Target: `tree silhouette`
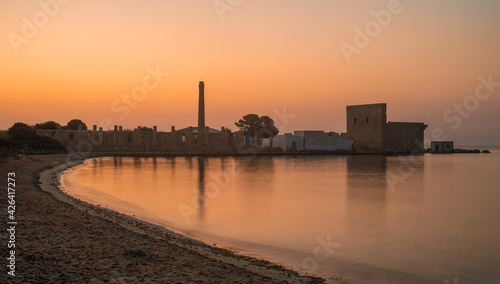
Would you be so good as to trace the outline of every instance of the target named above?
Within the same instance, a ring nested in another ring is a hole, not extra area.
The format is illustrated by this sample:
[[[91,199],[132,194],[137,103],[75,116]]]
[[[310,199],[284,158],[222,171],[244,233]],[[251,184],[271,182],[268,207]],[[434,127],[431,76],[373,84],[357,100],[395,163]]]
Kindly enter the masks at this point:
[[[85,123],[79,119],[73,119],[67,123],[67,128],[70,130],[78,130],[79,125],[82,125],[82,130],[87,130],[87,127]]]
[[[24,144],[30,147],[36,146],[38,150],[39,149],[46,149],[50,150],[63,148],[60,142],[52,138],[38,135],[36,133],[35,127],[21,122],[13,123],[13,126],[8,129],[8,134],[10,138],[10,141],[4,140],[0,141],[2,146],[9,146],[15,148],[22,149]]]
[[[140,127],[141,131],[154,131],[154,129],[150,127],[142,126]]]
[[[45,121],[47,122],[39,123],[35,124],[35,129],[44,129],[57,130],[58,126],[60,126],[60,124],[56,122],[52,121]]]
[[[10,136],[11,140],[21,142],[25,142],[27,141],[36,134],[34,127],[30,125],[20,122],[18,122],[13,124],[13,126],[8,129],[8,135]]]
[[[241,119],[237,122],[234,122],[236,126],[247,135],[253,137],[255,132],[259,132],[259,136],[266,138],[272,137],[278,134],[279,130],[274,126],[274,120],[267,116],[260,116],[256,114],[247,114]]]

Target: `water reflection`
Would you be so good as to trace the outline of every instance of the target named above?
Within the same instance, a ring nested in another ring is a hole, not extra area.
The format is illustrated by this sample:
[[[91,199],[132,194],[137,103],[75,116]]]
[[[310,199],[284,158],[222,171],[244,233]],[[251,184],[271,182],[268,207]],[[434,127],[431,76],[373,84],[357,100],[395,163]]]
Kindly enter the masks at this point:
[[[189,170],[190,169],[194,168],[193,167],[193,157],[191,156],[186,156],[185,159],[187,162]]]
[[[244,182],[242,188],[254,190],[265,191],[272,190],[272,187],[275,181],[274,177],[276,158],[272,157],[261,156],[259,157],[255,157],[251,159],[247,157],[239,159],[236,159],[236,168],[239,180]]]
[[[220,159],[221,171],[224,171],[225,169],[225,163],[228,159],[229,158],[225,156],[221,156]]]
[[[496,268],[500,262],[498,245],[500,216],[498,204],[500,193],[495,186],[500,183],[496,171],[500,166],[500,158],[483,165],[489,156],[475,156],[429,155],[416,157],[364,156],[253,157],[173,157],[152,159],[130,158],[108,158],[90,159],[81,167],[64,175],[68,191],[88,201],[107,205],[113,209],[164,225],[195,233],[210,240],[230,243],[234,248],[264,256],[289,258],[300,267],[303,260],[314,255],[318,237],[325,238],[330,235],[332,241],[341,245],[328,260],[320,262],[317,271],[332,275],[375,275],[384,280],[390,279],[383,275],[388,270],[425,276],[439,282],[441,275],[457,275],[462,271],[469,271],[473,278],[487,280],[499,275]],[[337,273],[340,266],[347,273]],[[493,283],[493,281],[478,281],[475,283]],[[410,283],[404,280],[393,283]],[[364,283],[375,283],[369,279]]]
[[[347,192],[349,198],[369,198],[383,201],[386,197],[387,182],[386,178],[387,164],[387,157],[382,155],[355,155],[347,158],[347,181],[348,187]]]
[[[95,158],[93,159],[92,160],[92,171],[94,175],[95,176],[97,172],[97,159]]]
[[[142,161],[142,158],[136,157],[133,158],[134,169],[136,170],[140,170]]]
[[[113,175],[116,176],[120,175],[121,172],[123,168],[123,164],[122,157],[113,157],[113,162],[114,166],[113,171]]]
[[[170,164],[170,180],[174,180],[176,175],[176,157],[166,157],[166,160],[167,164]]]
[[[387,163],[387,157],[382,155],[355,155],[347,158],[347,200],[345,226],[347,235],[354,236],[354,238],[348,240],[350,246],[354,246],[358,249],[365,250],[372,250],[378,246],[380,246],[384,236],[386,227],[386,215],[387,183],[386,179]]]
[[[198,202],[198,217],[201,221],[203,219],[205,212],[205,180],[205,169],[206,163],[208,163],[207,159],[203,157],[199,157],[197,158],[198,168],[198,194],[197,198]]]

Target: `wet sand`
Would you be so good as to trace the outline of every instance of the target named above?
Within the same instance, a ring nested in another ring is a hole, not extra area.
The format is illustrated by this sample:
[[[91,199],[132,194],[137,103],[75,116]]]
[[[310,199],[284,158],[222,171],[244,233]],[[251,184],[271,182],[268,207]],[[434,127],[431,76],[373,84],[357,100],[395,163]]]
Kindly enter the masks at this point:
[[[162,228],[102,207],[95,206],[67,195],[59,189],[59,178],[62,170],[82,162],[66,163],[67,155],[51,155],[14,158],[0,160],[0,171],[5,184],[8,172],[16,172],[16,209],[15,216],[18,223],[16,230],[16,277],[7,276],[5,263],[0,266],[0,282],[19,283],[322,283],[321,279],[302,275],[269,262],[235,254],[226,250],[212,247]],[[3,256],[7,256],[7,223],[1,222],[2,232],[0,251]],[[5,192],[0,197],[2,208],[7,207],[7,196]],[[2,209],[2,220],[7,220],[7,211]]]

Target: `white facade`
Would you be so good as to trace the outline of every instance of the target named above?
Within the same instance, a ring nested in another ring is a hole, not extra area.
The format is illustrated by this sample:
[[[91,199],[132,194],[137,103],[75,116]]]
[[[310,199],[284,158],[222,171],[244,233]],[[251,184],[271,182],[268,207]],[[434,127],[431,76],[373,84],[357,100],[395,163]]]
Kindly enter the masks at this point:
[[[283,135],[277,135],[272,138],[272,143],[273,147],[279,147],[285,151],[290,147],[291,147],[294,141],[297,148],[297,150],[303,150],[303,143],[302,138],[295,136],[291,133],[286,133]]]
[[[352,151],[353,140],[347,138],[347,133],[341,133],[341,134],[333,132],[327,133],[323,131],[295,131],[294,134],[286,133],[283,135],[278,135],[273,138],[273,147],[279,147],[286,151],[294,141],[298,150],[322,150],[326,151],[343,150]]]
[[[306,150],[325,150],[329,151],[336,150],[352,150],[353,139],[348,139],[346,133],[340,133],[333,132],[327,133],[323,131],[295,131],[294,135],[303,138],[303,148]]]

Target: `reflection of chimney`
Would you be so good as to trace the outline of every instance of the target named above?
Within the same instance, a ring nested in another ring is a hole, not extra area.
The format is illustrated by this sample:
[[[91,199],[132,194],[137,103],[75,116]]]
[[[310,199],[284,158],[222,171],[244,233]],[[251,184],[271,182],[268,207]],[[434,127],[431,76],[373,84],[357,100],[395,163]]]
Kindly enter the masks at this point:
[[[200,140],[201,138],[202,140],[205,129],[205,116],[204,109],[205,111],[204,104],[204,82],[200,80],[199,85],[199,102],[198,121],[198,136]]]

